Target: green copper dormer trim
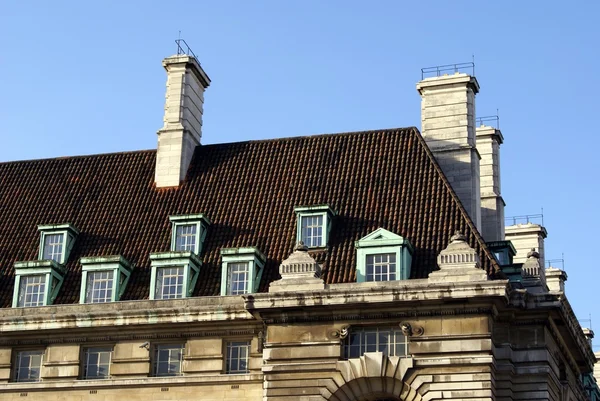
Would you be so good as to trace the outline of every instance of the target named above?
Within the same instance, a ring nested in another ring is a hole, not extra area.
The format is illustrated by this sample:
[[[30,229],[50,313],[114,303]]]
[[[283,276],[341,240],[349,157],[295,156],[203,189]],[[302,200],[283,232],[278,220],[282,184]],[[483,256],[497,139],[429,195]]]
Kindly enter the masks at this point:
[[[513,245],[511,241],[507,240],[502,241],[492,241],[486,243],[488,247],[492,252],[501,266],[507,265],[511,265],[513,263],[513,259],[516,254],[516,250]]]
[[[239,292],[248,293],[252,293],[257,292],[262,276],[266,259],[265,255],[256,247],[241,247],[239,248],[224,248],[220,250],[222,261],[221,288],[220,293],[222,296],[229,295],[240,295]],[[235,273],[230,269],[233,267],[242,267],[245,265],[247,269],[247,280],[244,291],[238,290],[236,294],[232,294],[232,278]]]
[[[186,298],[192,296],[198,277],[202,262],[194,252],[187,251],[174,252],[151,253],[150,256],[152,272],[151,272],[150,299],[165,299]],[[182,280],[181,292],[171,292],[167,291],[167,286],[173,286],[173,282],[180,279]],[[167,280],[163,279],[167,276]]]
[[[355,242],[355,247],[357,251],[357,265],[356,270],[357,282],[376,281],[380,281],[372,278],[373,272],[369,272],[369,263],[375,263],[375,258],[381,258],[379,262],[384,270],[387,268],[393,268],[394,270],[388,272],[388,277],[394,275],[396,280],[407,280],[410,276],[411,266],[414,249],[411,243],[406,239],[401,236],[382,228],[380,228]],[[381,281],[387,281],[384,277]]]
[[[119,301],[124,292],[133,269],[130,263],[123,257],[118,254],[113,256],[91,257],[83,257],[79,260],[82,266],[82,275],[80,295],[80,303],[112,302]],[[106,278],[108,284],[111,284],[111,294],[110,299],[100,301],[94,297],[90,285],[94,286],[94,273],[103,272],[111,273],[112,278]]]
[[[15,272],[15,282],[12,306],[17,307],[45,306],[52,304],[61,288],[66,270],[64,267],[53,260],[43,260],[39,261],[29,261],[15,262],[14,266]]]
[[[63,265],[68,261],[69,256],[79,232],[71,223],[64,223],[66,224],[42,225],[38,225],[38,230],[41,233],[38,257],[39,260],[51,259]]]
[[[212,224],[211,220],[205,214],[199,213],[200,214],[179,215],[175,215],[169,216],[169,220],[172,222],[181,222],[200,221],[204,222],[207,226]]]
[[[294,210],[296,214],[297,222],[296,242],[301,241],[310,248],[325,248],[328,246],[333,217],[338,214],[327,204],[321,204],[317,205],[296,206]]]
[[[201,213],[200,214],[180,215],[169,216],[172,226],[171,251],[192,251],[197,255],[201,255],[203,247],[203,244],[207,234],[208,226],[212,224],[209,218],[205,215]]]

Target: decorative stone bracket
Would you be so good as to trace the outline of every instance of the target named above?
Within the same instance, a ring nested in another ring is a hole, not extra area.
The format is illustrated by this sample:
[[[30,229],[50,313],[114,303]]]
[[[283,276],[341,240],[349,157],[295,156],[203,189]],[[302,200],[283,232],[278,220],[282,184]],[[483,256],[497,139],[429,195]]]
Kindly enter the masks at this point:
[[[423,335],[424,331],[423,327],[419,326],[414,326],[412,325],[408,322],[403,322],[398,326],[400,326],[402,333],[407,337],[412,337],[419,336]]]

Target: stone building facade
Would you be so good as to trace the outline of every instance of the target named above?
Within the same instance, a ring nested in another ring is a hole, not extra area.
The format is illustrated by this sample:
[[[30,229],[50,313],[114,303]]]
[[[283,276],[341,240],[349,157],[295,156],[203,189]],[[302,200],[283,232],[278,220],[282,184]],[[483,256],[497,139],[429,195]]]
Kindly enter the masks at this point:
[[[504,227],[504,203],[500,191],[499,155],[502,133],[491,127],[475,127],[475,96],[480,89],[475,77],[464,74],[427,78],[418,84],[423,113],[422,132],[408,128],[214,145],[201,145],[204,93],[211,81],[194,56],[178,54],[163,61],[168,76],[164,126],[158,133],[158,150],[0,164],[0,400],[262,400],[266,401],[485,400],[598,400],[590,331],[581,329],[565,295],[566,272],[543,268],[544,229]]]

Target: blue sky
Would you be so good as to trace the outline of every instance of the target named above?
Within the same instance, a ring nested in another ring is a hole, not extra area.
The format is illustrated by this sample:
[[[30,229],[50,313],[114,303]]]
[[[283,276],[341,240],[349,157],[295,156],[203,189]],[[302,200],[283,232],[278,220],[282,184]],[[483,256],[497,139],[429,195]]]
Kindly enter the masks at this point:
[[[596,120],[600,82],[598,51],[600,2],[580,2],[374,1],[42,1],[3,1],[0,16],[0,108],[1,134],[0,161],[41,158],[156,148],[156,131],[161,127],[166,77],[160,60],[174,53],[178,32],[193,48],[213,82],[206,94],[203,143],[211,143],[420,125],[420,100],[415,88],[422,67],[467,61],[474,55],[481,91],[477,98],[477,115],[499,114],[505,142],[502,148],[502,192],[507,205],[506,216],[539,213],[542,207],[549,236],[546,245],[548,259],[564,258],[568,275],[567,294],[580,320],[592,315],[600,332],[600,308],[596,292],[600,276],[593,252],[598,225],[596,161],[600,143]]]

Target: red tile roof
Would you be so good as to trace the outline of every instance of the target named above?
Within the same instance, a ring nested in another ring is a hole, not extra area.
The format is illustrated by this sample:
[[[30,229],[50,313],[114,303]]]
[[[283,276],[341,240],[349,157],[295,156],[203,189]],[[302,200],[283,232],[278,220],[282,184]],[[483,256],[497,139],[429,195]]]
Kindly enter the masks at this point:
[[[294,206],[328,204],[338,213],[333,222],[329,250],[315,255],[322,265],[327,284],[355,281],[355,241],[382,226],[410,240],[415,249],[411,278],[425,278],[430,271],[436,269],[436,255],[445,248],[456,229],[466,233],[469,242],[479,253],[484,268],[493,276],[499,268],[440,169],[416,128],[407,128],[199,146],[196,151],[185,182],[176,189],[156,189],[154,185],[155,150],[40,160],[0,163],[0,307],[11,305],[14,277],[13,262],[37,259],[39,242],[38,224],[72,223],[80,232],[67,264],[65,282],[55,303],[78,303],[81,277],[79,259],[84,256],[122,255],[136,267],[122,299],[148,299],[150,283],[149,253],[169,250],[171,237],[170,215],[205,213],[211,220],[202,257],[203,263],[194,296],[218,295],[220,286],[220,249],[227,247],[257,246],[268,258],[259,290],[266,291],[270,282],[278,278],[278,265],[293,251],[296,229]]]

